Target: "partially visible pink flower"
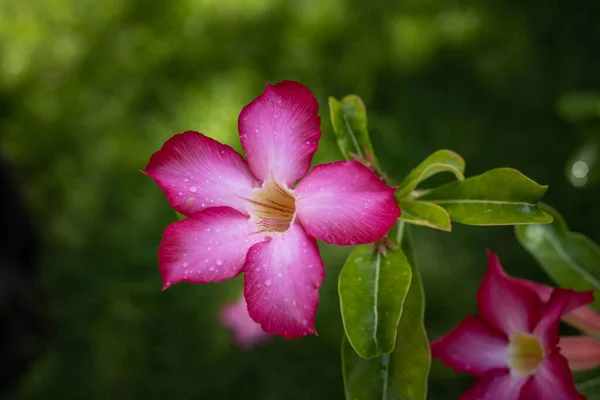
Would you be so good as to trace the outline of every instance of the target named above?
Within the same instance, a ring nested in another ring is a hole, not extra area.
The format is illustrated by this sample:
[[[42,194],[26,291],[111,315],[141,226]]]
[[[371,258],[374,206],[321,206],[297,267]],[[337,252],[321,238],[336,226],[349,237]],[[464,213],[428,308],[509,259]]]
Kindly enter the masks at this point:
[[[562,316],[562,320],[570,325],[575,327],[583,332],[595,337],[600,337],[600,314],[588,306],[582,306]],[[512,277],[508,278],[523,285],[536,292],[542,301],[547,302],[555,288],[549,286],[528,280]]]
[[[260,325],[253,320],[249,315],[246,302],[243,293],[241,293],[239,299],[233,303],[223,307],[221,311],[221,320],[224,325],[232,331],[236,342],[239,347],[247,349],[252,347],[257,344],[264,342],[270,339],[271,335],[263,331]]]
[[[562,355],[568,360],[569,368],[573,371],[582,371],[596,369],[600,364],[600,342],[595,338],[584,336],[569,336],[560,338],[558,346]]]
[[[315,238],[337,245],[352,245],[370,243],[382,238],[395,223],[401,213],[394,198],[395,189],[386,185],[365,166],[355,161],[342,161],[317,166],[308,172],[321,135],[317,101],[309,89],[296,82],[285,81],[272,86],[268,84],[262,95],[243,108],[238,121],[241,144],[246,154],[246,161],[231,148],[197,132],[185,132],[170,139],[152,157],[144,172],[155,180],[175,210],[190,218],[173,223],[166,228],[159,250],[159,268],[165,289],[176,282],[202,283],[223,281],[245,272],[244,293],[250,316],[267,332],[290,338],[316,334],[314,323],[319,297],[318,290],[324,279],[324,269]]]
[[[488,267],[477,296],[478,308],[482,316],[469,316],[450,332],[431,344],[432,356],[439,359],[457,371],[471,374],[480,378],[471,389],[464,393],[460,398],[470,400],[483,399],[506,400],[585,399],[577,392],[567,361],[558,348],[560,316],[593,301],[592,292],[578,292],[555,288],[547,302],[542,301],[536,292],[507,276],[503,270],[496,255],[488,251]]]

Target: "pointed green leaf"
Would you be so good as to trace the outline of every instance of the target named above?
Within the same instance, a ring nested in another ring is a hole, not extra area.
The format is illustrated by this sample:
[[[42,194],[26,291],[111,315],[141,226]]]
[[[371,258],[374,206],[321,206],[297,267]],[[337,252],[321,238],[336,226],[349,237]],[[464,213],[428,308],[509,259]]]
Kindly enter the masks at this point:
[[[576,385],[578,392],[584,396],[588,400],[600,400],[600,376],[581,383]]]
[[[402,211],[400,219],[401,220],[411,224],[419,225],[446,231],[451,231],[451,221],[448,212],[442,207],[436,204],[419,201],[409,201],[407,202],[400,202],[399,205]]]
[[[370,153],[373,158],[375,157],[367,128],[367,117],[366,108],[362,100],[359,96],[351,94],[344,97],[339,101],[333,97],[329,97],[329,103],[330,117],[334,132],[337,138],[338,145],[342,154],[345,159],[352,159],[349,153],[353,153],[365,158],[365,148]]]
[[[361,357],[371,358],[392,352],[396,339],[396,330],[404,302],[411,280],[411,269],[401,248],[387,251],[385,258],[379,251],[371,252],[371,245],[362,245],[356,247],[349,256],[340,274],[338,285],[342,316],[345,330],[350,342]]]
[[[186,216],[176,211],[175,213],[177,218],[177,220],[182,220],[188,217],[186,217]]]
[[[407,236],[402,246],[408,259],[411,263],[413,271],[413,278],[405,300],[404,307],[398,327],[397,341],[394,351],[390,354],[371,359],[364,359],[357,354],[349,343],[345,336],[342,341],[342,365],[346,396],[347,400],[369,400],[373,399],[392,400],[425,400],[427,393],[427,384],[431,357],[430,353],[429,344],[423,323],[424,307],[424,295],[421,280],[412,255],[412,247]]]
[[[538,184],[515,169],[505,168],[500,168],[488,171],[480,175],[468,178],[462,181],[451,182],[429,191],[418,198],[418,200],[436,203],[446,209],[453,221],[469,225],[510,225],[544,223],[552,223],[552,216],[541,210],[538,203],[548,188]]]
[[[515,232],[519,241],[539,263],[546,272],[559,286],[573,289],[578,291],[594,289],[600,291],[600,247],[587,237],[579,233],[569,231],[568,227],[563,218],[557,211],[546,205],[542,205],[544,210],[554,217],[553,224],[543,225],[526,225],[516,227]],[[600,296],[596,296],[597,298],[595,305],[600,306]]]
[[[435,152],[428,157],[409,173],[399,186],[399,188],[396,193],[396,198],[400,200],[407,198],[418,185],[421,182],[436,174],[443,172],[452,172],[459,181],[464,179],[465,162],[463,158],[455,152],[448,150],[440,150]]]

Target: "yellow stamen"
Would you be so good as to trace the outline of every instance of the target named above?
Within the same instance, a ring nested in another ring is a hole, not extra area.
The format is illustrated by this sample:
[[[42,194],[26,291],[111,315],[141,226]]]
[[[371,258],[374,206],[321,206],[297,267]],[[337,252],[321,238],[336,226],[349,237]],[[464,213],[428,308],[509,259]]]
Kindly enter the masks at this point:
[[[528,376],[534,372],[542,361],[544,356],[544,353],[541,345],[538,339],[533,335],[526,333],[516,333],[511,336],[508,348],[508,364],[512,373],[519,376]]]
[[[293,221],[295,213],[295,199],[293,193],[284,186],[281,186],[274,182],[265,182],[262,188],[254,190],[253,196],[249,200],[252,205],[250,213],[262,232],[275,232],[279,233],[284,232],[290,227]]]

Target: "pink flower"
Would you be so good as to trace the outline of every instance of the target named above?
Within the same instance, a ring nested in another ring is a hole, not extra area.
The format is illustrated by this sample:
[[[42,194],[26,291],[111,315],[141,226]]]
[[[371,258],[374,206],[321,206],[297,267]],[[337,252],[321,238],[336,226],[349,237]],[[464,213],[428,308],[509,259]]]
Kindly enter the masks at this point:
[[[480,378],[473,387],[462,395],[461,399],[527,400],[548,399],[585,399],[575,389],[573,378],[566,359],[559,351],[559,325],[561,316],[581,306],[593,302],[592,292],[578,292],[562,289],[554,289],[547,301],[543,302],[536,292],[505,274],[496,255],[488,251],[488,268],[476,298],[481,316],[469,316],[449,333],[431,344],[432,356],[439,359],[457,371],[471,374]]]
[[[267,332],[290,338],[315,334],[314,321],[319,298],[318,289],[324,278],[324,269],[315,238],[338,245],[353,245],[373,242],[383,237],[401,215],[393,194],[395,189],[386,185],[365,166],[355,161],[344,161],[316,166],[307,174],[321,134],[317,102],[309,89],[296,82],[285,81],[273,86],[268,85],[262,95],[243,108],[238,121],[241,144],[246,154],[246,161],[230,147],[196,132],[185,132],[170,139],[152,157],[144,172],[155,180],[175,210],[190,217],[167,226],[158,252],[159,268],[165,289],[176,282],[204,283],[224,281],[244,272],[244,293],[250,316]]]
[[[221,312],[221,322],[227,327],[232,330],[236,343],[242,348],[251,348],[256,344],[264,342],[270,339],[271,335],[263,331],[260,325],[255,322],[249,315],[246,302],[242,292],[237,302],[224,306]]]

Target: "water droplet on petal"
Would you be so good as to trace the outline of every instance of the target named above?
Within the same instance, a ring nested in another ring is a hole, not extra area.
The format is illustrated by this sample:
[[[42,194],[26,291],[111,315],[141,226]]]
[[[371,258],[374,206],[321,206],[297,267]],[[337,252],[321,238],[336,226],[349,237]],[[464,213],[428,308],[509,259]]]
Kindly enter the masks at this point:
[[[265,281],[265,285],[268,286],[270,286],[272,282],[270,279],[269,279]]]
[[[215,270],[214,266],[210,266],[212,267],[209,267],[209,271],[211,271],[211,272]]]
[[[220,266],[223,264],[223,261],[219,259],[219,260],[216,261],[216,264]]]
[[[191,190],[189,191],[193,193],[197,191],[197,187],[196,186],[192,186],[188,189]]]
[[[184,268],[187,268],[188,266],[188,262],[184,262],[183,265]]]

